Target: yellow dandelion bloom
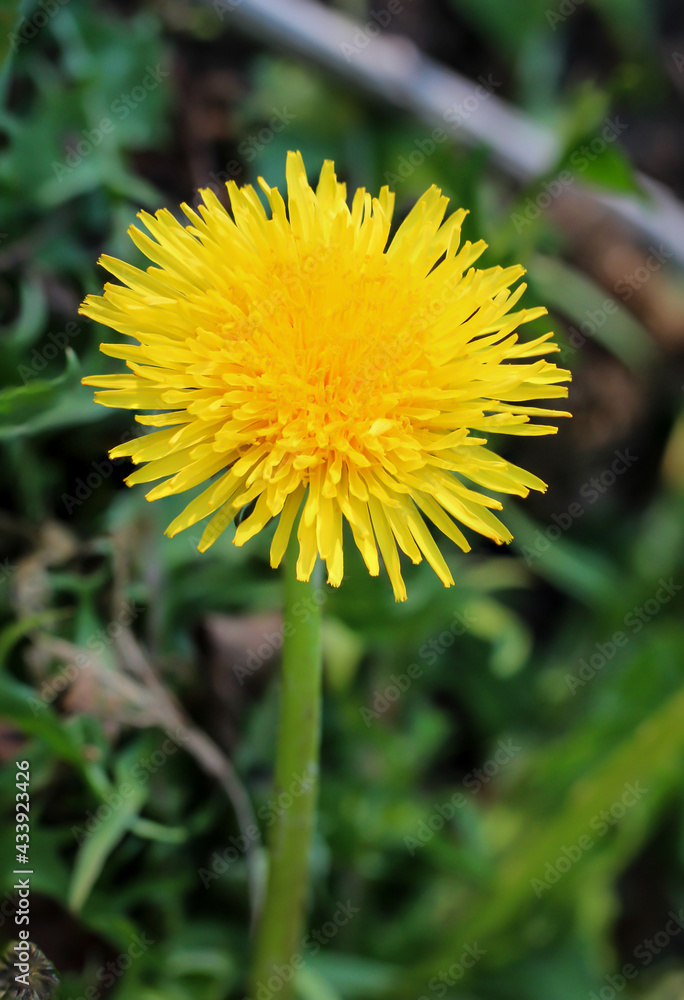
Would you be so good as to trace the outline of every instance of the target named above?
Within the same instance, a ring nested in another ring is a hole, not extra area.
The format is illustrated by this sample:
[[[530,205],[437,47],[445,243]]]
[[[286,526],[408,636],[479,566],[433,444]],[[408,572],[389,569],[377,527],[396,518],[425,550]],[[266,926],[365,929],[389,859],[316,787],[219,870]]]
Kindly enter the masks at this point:
[[[406,598],[397,545],[415,564],[425,557],[447,587],[454,581],[425,517],[466,552],[470,546],[457,522],[501,544],[513,536],[492,512],[502,505],[479,488],[522,496],[546,484],[487,448],[487,433],[548,434],[557,429],[529,418],[569,415],[528,404],[530,400],[567,396],[568,373],[542,358],[557,349],[549,334],[521,343],[516,328],[546,313],[544,308],[513,310],[524,290],[522,266],[473,268],[486,244],[459,241],[464,210],[445,216],[448,201],[434,185],[421,197],[388,244],[395,196],[385,186],[377,199],[358,189],[349,208],[331,161],[325,162],[315,191],[309,186],[301,154],[289,153],[287,161],[288,203],[260,178],[270,214],[253,188],[228,184],[232,218],[211,190],[204,190],[198,212],[183,204],[190,225],[184,226],[167,210],[138,215],[151,235],[131,226],[131,240],[155,264],[143,271],[106,255],[100,262],[124,284],[106,284],[103,296],[87,296],[81,312],[138,343],[101,345],[103,353],[126,361],[131,374],[88,377],[83,382],[102,388],[95,399],[103,405],[155,412],[135,419],[158,429],[115,448],[109,454],[145,464],[126,479],[129,485],[162,479],[146,496],[150,501],[211,482],[166,529],[171,536],[211,514],[198,547],[204,552],[247,504],[255,502],[252,513],[238,525],[234,540],[240,546],[279,516],[271,548],[271,565],[279,565],[299,514],[297,578],[308,581],[318,555],[326,562],[329,583],[337,587],[343,578],[343,523],[345,519],[371,575],[379,573],[378,547],[398,601]]]

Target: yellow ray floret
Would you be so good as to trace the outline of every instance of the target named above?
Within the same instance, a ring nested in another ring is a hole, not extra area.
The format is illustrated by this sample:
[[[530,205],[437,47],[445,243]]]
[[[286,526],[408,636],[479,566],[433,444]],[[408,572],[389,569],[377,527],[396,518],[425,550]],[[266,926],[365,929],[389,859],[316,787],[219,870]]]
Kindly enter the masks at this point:
[[[106,406],[156,411],[137,420],[156,429],[111,451],[143,466],[128,478],[129,484],[161,480],[147,495],[151,500],[206,485],[167,530],[171,536],[211,515],[198,547],[206,550],[246,504],[254,503],[252,512],[238,527],[233,541],[240,546],[278,517],[271,550],[272,566],[278,566],[298,518],[298,578],[308,580],[318,556],[326,562],[330,584],[339,585],[343,576],[343,523],[345,519],[371,575],[379,573],[378,549],[398,600],[406,599],[398,548],[416,563],[426,558],[446,587],[454,583],[448,566],[424,518],[467,552],[469,545],[457,522],[499,543],[510,541],[510,533],[492,511],[502,506],[478,488],[524,496],[545,483],[485,448],[488,433],[553,434],[555,426],[531,423],[530,418],[569,415],[529,403],[566,396],[569,374],[543,357],[557,349],[548,335],[520,342],[516,328],[546,313],[542,308],[513,310],[522,293],[522,267],[473,268],[485,244],[460,243],[461,209],[445,219],[447,200],[435,186],[424,194],[390,240],[394,195],[385,187],[376,200],[360,189],[349,207],[331,161],[325,162],[315,191],[309,186],[301,154],[289,153],[287,161],[288,200],[260,180],[270,213],[253,188],[228,184],[232,217],[209,189],[197,211],[182,205],[190,224],[184,225],[166,210],[139,216],[149,235],[131,226],[132,241],[154,263],[144,271],[105,256],[100,262],[123,284],[106,284],[103,296],[88,296],[80,311],[135,342],[102,344],[103,353],[125,361],[131,374],[94,376],[82,380],[101,389],[95,399]]]

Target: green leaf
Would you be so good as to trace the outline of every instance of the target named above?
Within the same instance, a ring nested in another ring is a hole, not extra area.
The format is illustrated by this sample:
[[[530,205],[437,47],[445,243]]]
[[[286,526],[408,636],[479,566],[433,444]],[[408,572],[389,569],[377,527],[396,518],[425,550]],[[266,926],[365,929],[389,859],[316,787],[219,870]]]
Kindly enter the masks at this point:
[[[51,746],[56,756],[77,766],[79,770],[83,770],[83,760],[81,748],[74,735],[45,703],[38,697],[34,689],[17,681],[6,674],[0,674],[0,701],[3,716],[17,726],[21,731],[45,741]]]
[[[324,620],[322,637],[324,662],[326,677],[333,688],[339,692],[348,689],[356,674],[364,653],[364,645],[355,632],[350,629],[338,619],[330,617]]]
[[[470,633],[491,644],[490,665],[494,674],[502,678],[510,676],[520,670],[527,662],[532,646],[532,636],[520,617],[500,602],[488,597],[474,595],[468,607],[472,615],[469,626]]]
[[[620,137],[629,125],[621,115],[611,113],[611,98],[608,93],[590,84],[580,88],[573,96],[573,100],[566,112],[562,126],[562,152],[557,163],[549,176],[555,177],[564,171],[569,171],[574,181],[597,186],[619,192],[643,194],[632,166],[620,145]]]
[[[188,831],[182,827],[170,827],[145,818],[138,817],[132,821],[130,829],[136,836],[164,843],[170,843],[177,844],[185,842],[188,838]]]
[[[22,282],[20,286],[19,315],[11,327],[6,330],[4,334],[8,342],[17,348],[23,349],[35,341],[46,324],[48,312],[43,282],[32,276],[28,276]]]
[[[304,967],[297,971],[295,978],[297,992],[301,1000],[342,1000],[342,996],[327,980],[314,970]]]
[[[616,592],[620,584],[618,570],[603,556],[563,537],[551,541],[528,515],[524,513],[520,505],[509,504],[506,515],[506,522],[514,536],[511,546],[527,558],[533,553],[533,569],[563,591],[590,606]]]
[[[367,997],[381,994],[390,989],[397,974],[395,966],[352,954],[346,954],[326,948],[311,960],[311,967],[314,972],[324,978],[328,990],[332,989],[349,998],[358,997]]]
[[[65,372],[51,380],[36,378],[22,386],[12,387],[0,390],[0,440],[33,433],[36,422],[60,402],[63,391],[76,383],[79,364],[77,357],[73,350],[67,346],[65,352],[67,361]]]
[[[570,160],[568,164],[561,164],[560,170],[567,165],[574,169],[575,175],[585,184],[598,187],[612,192],[643,195],[643,191],[638,182],[634,169],[627,156],[618,145],[607,146],[592,160],[592,146],[588,143],[581,144],[576,151],[574,161]],[[584,152],[582,147],[586,145],[588,152]]]
[[[67,616],[68,612],[64,610],[50,609],[25,617],[5,627],[0,634],[0,666],[3,666],[7,657],[16,643],[22,638],[34,630],[55,622]]]
[[[85,837],[77,854],[68,895],[68,904],[71,911],[77,913],[83,908],[109,857],[129,830],[149,794],[148,786],[136,780],[131,769],[127,773],[120,768],[117,776],[121,779],[113,789],[108,801],[99,806],[103,814],[101,820],[96,809],[94,827],[91,832],[84,817],[82,830]]]

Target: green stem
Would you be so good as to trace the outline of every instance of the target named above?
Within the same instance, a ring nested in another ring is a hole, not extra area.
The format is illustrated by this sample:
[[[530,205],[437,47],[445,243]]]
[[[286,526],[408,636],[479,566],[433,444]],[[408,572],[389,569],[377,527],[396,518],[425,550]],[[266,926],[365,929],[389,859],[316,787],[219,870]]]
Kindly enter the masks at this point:
[[[258,928],[250,996],[256,998],[261,984],[267,989],[267,981],[285,966],[292,970],[292,961],[300,954],[309,881],[309,864],[317,798],[319,762],[322,660],[321,649],[321,593],[316,570],[308,583],[297,581],[295,571],[297,542],[293,538],[285,559],[282,676],[274,794],[278,809],[269,847],[269,875],[265,901]],[[291,977],[279,992],[279,1000],[288,1000],[294,994]]]

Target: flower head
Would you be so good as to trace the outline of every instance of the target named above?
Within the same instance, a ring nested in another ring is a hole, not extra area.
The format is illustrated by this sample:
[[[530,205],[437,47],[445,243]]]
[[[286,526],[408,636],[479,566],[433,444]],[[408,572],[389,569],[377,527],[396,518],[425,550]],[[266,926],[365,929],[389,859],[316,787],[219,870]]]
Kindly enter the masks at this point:
[[[422,196],[389,242],[394,196],[385,186],[377,199],[358,189],[349,208],[331,161],[324,163],[315,192],[309,185],[300,153],[287,154],[288,203],[260,178],[270,215],[253,188],[227,184],[233,218],[209,189],[198,211],[181,206],[191,225],[184,226],[167,209],[139,216],[151,236],[131,226],[131,239],[154,264],[143,271],[106,256],[100,262],[124,284],[106,284],[103,297],[88,296],[81,311],[138,343],[101,345],[103,353],[126,361],[131,374],[88,377],[83,382],[103,388],[95,397],[103,405],[155,412],[135,418],[157,430],[111,450],[143,466],[127,478],[128,485],[162,479],[146,496],[150,501],[212,481],[166,529],[171,536],[212,514],[198,546],[204,552],[247,504],[255,506],[237,528],[234,541],[240,546],[278,516],[271,548],[271,565],[279,565],[299,514],[297,577],[308,580],[318,555],[327,563],[329,582],[337,587],[343,578],[343,523],[345,519],[371,575],[379,572],[378,547],[398,600],[406,599],[397,546],[416,564],[424,556],[447,587],[454,582],[425,517],[466,552],[470,547],[457,522],[502,544],[513,537],[492,511],[502,506],[479,488],[524,496],[546,484],[486,448],[488,433],[548,434],[557,428],[530,422],[530,417],[568,415],[528,404],[530,400],[566,396],[569,374],[542,358],[556,348],[550,334],[521,343],[516,327],[546,313],[544,307],[512,311],[524,291],[522,266],[473,268],[486,244],[459,243],[463,209],[444,219],[448,201],[434,185]]]

